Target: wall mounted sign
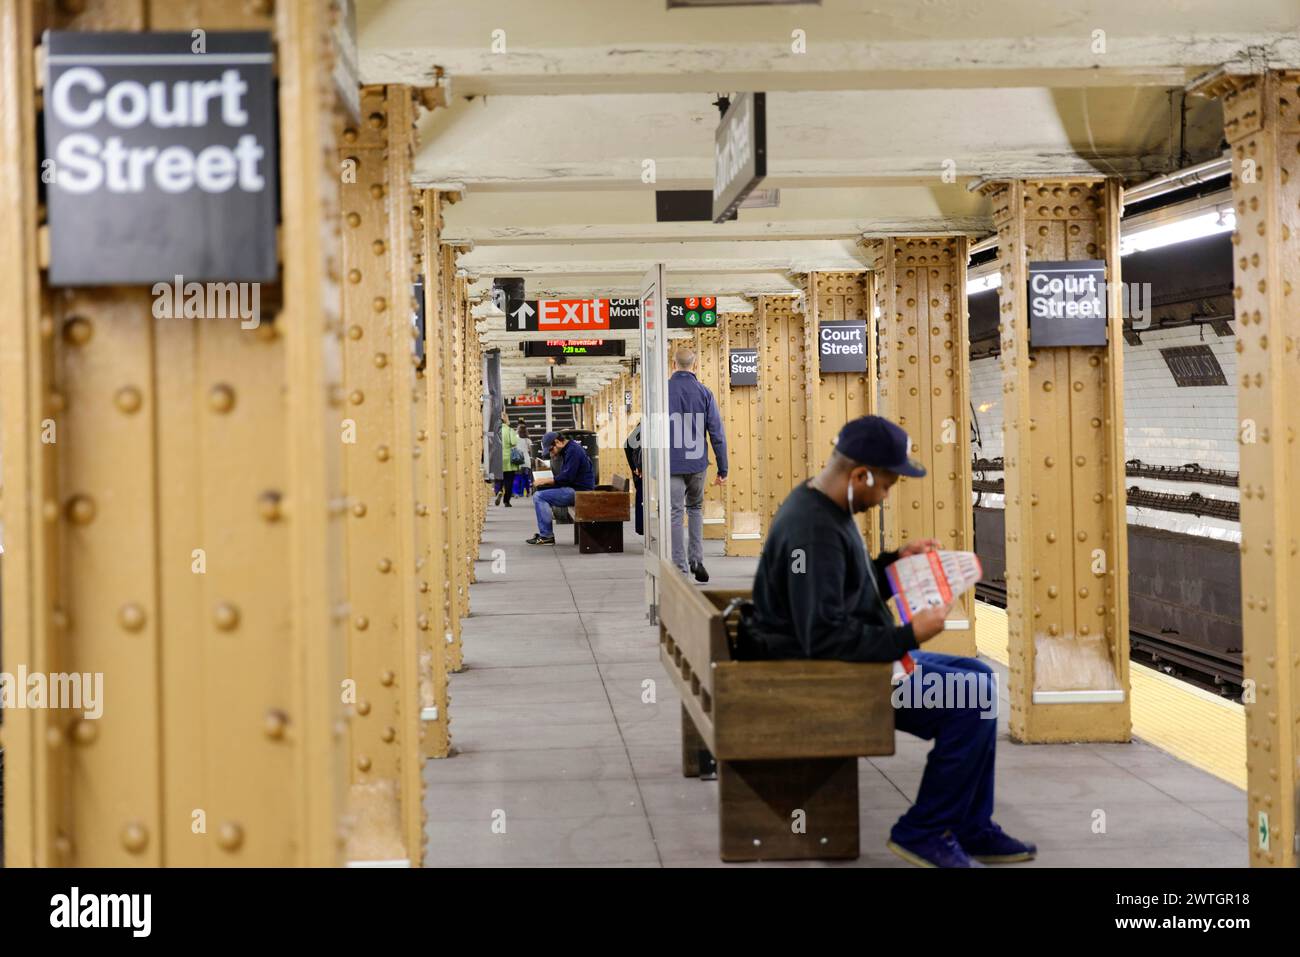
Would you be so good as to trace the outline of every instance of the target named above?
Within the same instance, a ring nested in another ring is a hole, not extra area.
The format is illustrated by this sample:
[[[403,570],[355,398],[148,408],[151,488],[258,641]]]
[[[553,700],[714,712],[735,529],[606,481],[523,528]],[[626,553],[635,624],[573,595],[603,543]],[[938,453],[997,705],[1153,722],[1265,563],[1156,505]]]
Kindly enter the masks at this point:
[[[630,414],[633,410],[633,393],[630,391],[624,391],[624,404],[626,413]]]
[[[585,396],[581,395],[570,396],[569,399],[571,405],[585,405]]]
[[[1028,263],[1028,305],[1031,347],[1074,346],[1103,346],[1107,344],[1107,312],[1105,278],[1105,262],[1101,260],[1078,260],[1074,261],[1045,261]]]
[[[521,350],[527,358],[569,356],[624,356],[626,351],[626,341],[621,339],[556,339],[541,341],[525,341],[520,343]]]
[[[862,321],[838,321],[820,323],[818,329],[819,351],[819,368],[821,372],[865,372],[867,367],[867,346],[866,323]]]
[[[417,360],[417,368],[426,369],[426,332],[424,274],[419,274],[413,288],[413,294],[415,306],[412,317],[412,323],[415,331],[415,335],[412,345],[412,351]]]
[[[640,328],[640,302],[635,298],[597,299],[511,300],[506,303],[506,328],[510,331],[537,331],[578,332],[616,330],[635,330]],[[713,327],[717,325],[716,296],[691,296],[668,299],[668,328]]]
[[[514,398],[513,404],[519,406],[540,406],[544,405],[544,397],[541,395],[521,395]]]
[[[715,176],[713,190],[713,222],[721,222],[728,218],[766,175],[766,125],[764,93],[742,93],[732,99],[715,132]]]
[[[1203,344],[1164,348],[1160,352],[1178,387],[1197,387],[1223,385],[1228,384],[1221,365],[1210,346]]]
[[[150,284],[161,281],[271,281],[277,277],[278,160],[272,41],[269,32],[209,32],[204,36],[205,52],[193,52],[191,33],[47,32],[44,110],[44,162],[50,242],[49,282],[53,285]]]
[[[729,354],[730,386],[756,386],[758,382],[758,349],[731,349]]]

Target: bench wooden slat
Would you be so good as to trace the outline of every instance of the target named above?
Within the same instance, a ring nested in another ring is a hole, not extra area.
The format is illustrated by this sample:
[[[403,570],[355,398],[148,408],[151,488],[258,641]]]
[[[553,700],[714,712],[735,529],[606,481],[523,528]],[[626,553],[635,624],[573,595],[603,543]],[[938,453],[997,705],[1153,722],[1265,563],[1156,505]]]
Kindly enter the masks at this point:
[[[894,754],[894,715],[890,699],[892,664],[802,660],[718,663],[713,675],[715,756],[720,760],[745,760],[842,757]]]
[[[582,491],[575,494],[574,518],[578,522],[623,522],[631,519],[631,497],[627,492],[611,491]]]

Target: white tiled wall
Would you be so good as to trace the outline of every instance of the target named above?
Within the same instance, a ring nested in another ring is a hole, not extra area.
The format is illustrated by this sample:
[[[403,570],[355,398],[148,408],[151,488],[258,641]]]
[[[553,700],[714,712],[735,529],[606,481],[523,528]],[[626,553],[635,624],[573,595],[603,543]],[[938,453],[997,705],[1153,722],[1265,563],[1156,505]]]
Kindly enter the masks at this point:
[[[1137,458],[1148,464],[1174,466],[1195,463],[1210,468],[1238,471],[1235,337],[1218,337],[1210,328],[1184,328],[1141,333],[1142,345],[1126,347],[1124,357],[1126,446],[1128,459]],[[1223,386],[1177,387],[1159,349],[1200,344],[1209,345],[1222,367],[1228,384]]]
[[[1211,329],[1193,327],[1141,333],[1142,345],[1124,347],[1126,460],[1139,459],[1150,465],[1179,466],[1196,462],[1205,467],[1237,472],[1239,465],[1237,435],[1235,337],[1218,337]],[[972,438],[973,456],[993,459],[1003,455],[1003,415],[1000,358],[987,358],[971,362],[971,398],[978,434]],[[1203,343],[1211,347],[1224,370],[1227,386],[1177,387],[1159,349]],[[1142,508],[1128,510],[1131,523],[1234,539],[1238,537],[1238,523]],[[1208,497],[1238,500],[1235,488],[1130,477],[1125,486],[1181,494],[1196,491]]]

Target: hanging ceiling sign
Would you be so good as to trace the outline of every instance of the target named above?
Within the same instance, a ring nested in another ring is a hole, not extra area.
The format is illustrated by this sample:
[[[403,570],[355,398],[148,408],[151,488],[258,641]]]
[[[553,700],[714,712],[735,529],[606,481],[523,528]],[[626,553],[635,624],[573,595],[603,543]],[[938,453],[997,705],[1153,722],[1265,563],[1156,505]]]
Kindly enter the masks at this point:
[[[716,224],[729,218],[749,194],[763,179],[766,173],[766,136],[765,93],[741,93],[732,99],[715,132],[715,176],[713,190],[713,220]]]
[[[756,386],[758,382],[758,351],[755,347],[750,349],[734,349],[729,352],[730,386]]]
[[[668,300],[668,328],[678,328],[717,327],[716,297],[691,297]]]
[[[821,372],[865,372],[867,368],[867,352],[866,323],[862,321],[821,322],[818,329],[819,351],[819,368]]]
[[[544,405],[544,397],[541,395],[520,395],[515,397],[512,404],[519,406],[540,406]]]
[[[194,52],[191,33],[86,32],[47,32],[42,178],[46,185],[50,246],[49,282],[53,285],[146,284],[178,280],[269,281],[277,278],[278,159],[272,40],[268,32],[209,32],[203,36],[204,52]]]
[[[1107,311],[1104,260],[1078,260],[1074,261],[1044,261],[1028,263],[1028,304],[1031,347],[1075,346],[1103,346],[1107,344]]]
[[[640,328],[640,304],[637,298],[510,300],[505,305],[507,331],[549,331],[569,333],[615,330],[635,330]],[[668,328],[716,327],[717,323],[716,296],[690,296],[668,300]]]
[[[526,357],[591,356],[624,356],[626,351],[626,341],[622,339],[594,339],[559,339],[540,341],[525,341],[520,343],[520,347]]]
[[[633,393],[630,391],[624,391],[624,401],[625,411],[630,414],[633,410]]]

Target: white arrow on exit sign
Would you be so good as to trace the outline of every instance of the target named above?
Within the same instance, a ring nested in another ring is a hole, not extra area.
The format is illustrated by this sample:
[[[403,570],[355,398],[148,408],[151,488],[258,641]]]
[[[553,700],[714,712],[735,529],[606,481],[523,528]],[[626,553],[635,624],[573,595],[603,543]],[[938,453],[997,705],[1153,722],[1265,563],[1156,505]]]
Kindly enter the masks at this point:
[[[525,322],[534,314],[535,310],[525,301],[514,311],[513,316],[518,320]]]

